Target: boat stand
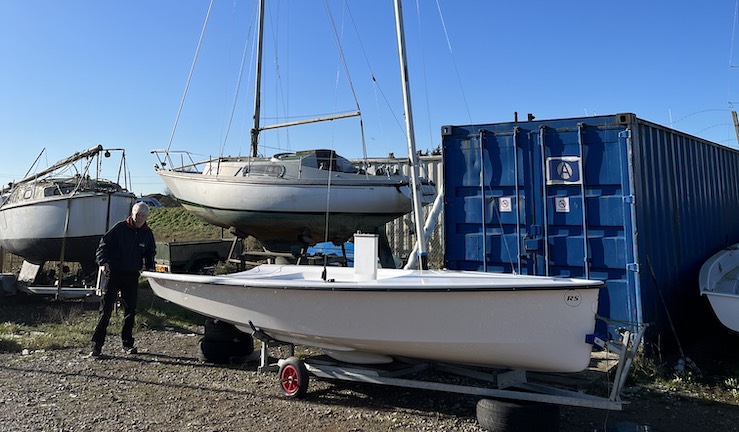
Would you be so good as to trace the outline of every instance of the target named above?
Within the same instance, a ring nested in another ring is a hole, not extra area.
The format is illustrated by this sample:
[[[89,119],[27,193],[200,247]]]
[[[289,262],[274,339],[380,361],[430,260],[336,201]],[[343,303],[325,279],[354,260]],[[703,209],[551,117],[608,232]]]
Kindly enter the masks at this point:
[[[61,278],[57,278],[55,282],[51,285],[38,285],[33,283],[42,266],[24,261],[16,281],[15,285],[18,291],[24,292],[29,294],[45,296],[53,296],[57,299],[83,299],[86,301],[99,301],[105,286],[101,284],[107,281],[101,281],[100,270],[95,286],[69,286],[62,284]]]
[[[17,288],[21,291],[36,295],[47,296],[52,296],[58,299],[83,299],[86,301],[99,301],[100,296],[96,294],[96,290],[95,287],[90,288],[68,287],[59,288],[55,286],[32,286],[19,283]]]
[[[621,332],[621,339],[617,341],[604,341],[594,337],[593,343],[615,356],[616,366],[608,396],[594,396],[580,391],[529,381],[529,377],[537,377],[539,381],[557,381],[557,375],[548,380],[549,374],[533,373],[521,370],[482,368],[401,358],[388,365],[366,365],[342,363],[325,355],[313,356],[301,359],[294,356],[294,345],[273,339],[256,328],[253,336],[262,341],[260,365],[257,369],[261,372],[279,371],[280,385],[285,396],[297,398],[306,395],[308,384],[308,374],[320,378],[440,391],[484,397],[535,402],[620,411],[627,402],[622,400],[620,395],[644,333],[646,326],[642,326],[635,334],[625,330]],[[445,373],[472,379],[481,385],[461,385],[425,379],[439,373]],[[270,363],[269,347],[286,344],[289,349],[288,357]],[[424,379],[415,379],[408,376],[425,374]]]

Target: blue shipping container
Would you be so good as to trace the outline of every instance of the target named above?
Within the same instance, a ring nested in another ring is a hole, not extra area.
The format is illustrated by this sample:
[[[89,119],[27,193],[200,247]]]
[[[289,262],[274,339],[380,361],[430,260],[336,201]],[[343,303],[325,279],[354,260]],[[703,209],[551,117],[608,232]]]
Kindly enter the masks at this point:
[[[537,121],[442,127],[442,142],[444,190],[445,265],[451,269],[592,278],[608,281],[599,301],[599,315],[632,325],[650,323],[646,342],[674,340],[672,325],[678,334],[695,332],[696,319],[713,319],[698,289],[697,273],[705,260],[723,247],[739,242],[739,151],[637,118],[633,113],[603,116]]]

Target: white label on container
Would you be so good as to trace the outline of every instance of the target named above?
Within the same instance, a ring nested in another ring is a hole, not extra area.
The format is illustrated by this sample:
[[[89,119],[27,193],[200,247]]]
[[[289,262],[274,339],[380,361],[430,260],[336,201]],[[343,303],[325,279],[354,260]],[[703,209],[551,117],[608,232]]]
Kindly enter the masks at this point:
[[[570,204],[569,197],[556,197],[555,200],[555,210],[556,212],[569,213],[570,211]]]
[[[503,213],[504,212],[512,212],[512,201],[510,197],[503,197],[499,198],[499,212]]]

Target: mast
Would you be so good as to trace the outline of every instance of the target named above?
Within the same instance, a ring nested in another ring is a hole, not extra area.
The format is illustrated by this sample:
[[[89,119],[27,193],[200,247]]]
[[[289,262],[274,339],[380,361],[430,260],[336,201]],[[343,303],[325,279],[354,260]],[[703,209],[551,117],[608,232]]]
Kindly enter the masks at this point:
[[[428,270],[428,262],[423,221],[422,217],[420,196],[421,192],[419,178],[419,158],[416,150],[410,94],[409,77],[405,46],[405,42],[401,0],[395,0],[395,11],[397,40],[401,72],[401,81],[402,85],[408,149],[411,168],[411,183],[413,190],[413,211],[414,215],[417,244],[417,252],[419,260],[419,269],[424,270]]]
[[[39,172],[24,178],[14,183],[14,185],[25,183],[36,179],[42,176],[52,172],[62,167],[70,164],[84,158],[96,155],[103,150],[102,144],[81,152],[78,152],[69,157],[59,161],[47,168]]]
[[[254,108],[253,127],[251,130],[251,153],[252,157],[256,157],[258,154],[258,138],[260,130],[260,115],[261,93],[261,82],[262,62],[263,40],[264,10],[265,1],[264,0],[260,0],[258,10],[257,42],[256,63]]]
[[[265,126],[260,126],[261,96],[261,83],[263,56],[264,13],[265,0],[260,0],[258,14],[257,39],[256,68],[256,72],[253,126],[251,130],[251,157],[258,157],[258,140],[260,132],[264,130],[288,127],[319,122],[330,121],[352,117],[356,117],[361,115],[360,111],[356,111],[304,120],[292,121],[284,123]]]

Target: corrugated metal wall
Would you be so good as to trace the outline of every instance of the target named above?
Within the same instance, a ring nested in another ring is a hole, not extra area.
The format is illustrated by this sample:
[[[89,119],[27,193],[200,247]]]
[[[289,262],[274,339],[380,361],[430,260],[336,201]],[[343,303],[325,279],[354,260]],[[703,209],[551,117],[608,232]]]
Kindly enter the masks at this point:
[[[699,332],[702,319],[714,320],[705,300],[698,295],[698,274],[701,266],[708,258],[726,246],[739,242],[739,151],[671,130],[663,126],[633,118],[629,126],[632,132],[634,193],[637,198],[635,217],[638,252],[641,309],[645,321],[668,325],[670,318],[680,333]]]
[[[445,176],[445,261],[448,268],[583,277],[607,281],[607,287],[601,294],[598,313],[617,321],[654,324],[647,337],[655,341],[660,334],[674,341],[673,326],[679,334],[695,330],[695,318],[713,319],[698,293],[697,274],[703,262],[722,247],[739,241],[739,152],[641,119],[632,114],[511,123],[443,127],[442,145]]]

